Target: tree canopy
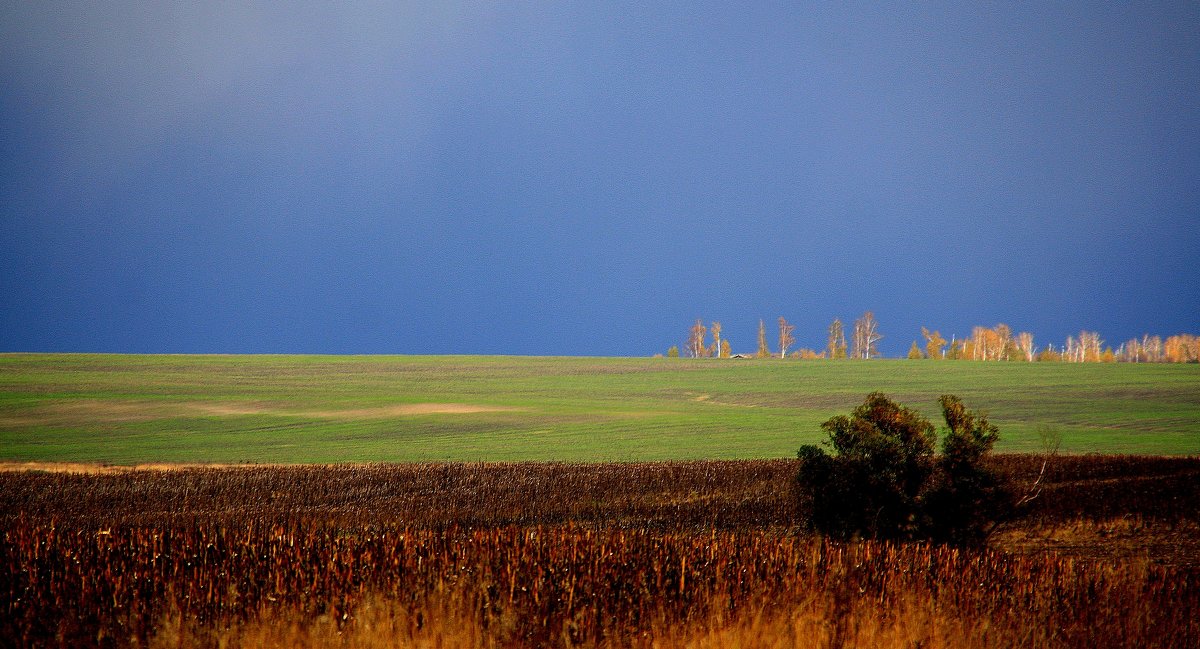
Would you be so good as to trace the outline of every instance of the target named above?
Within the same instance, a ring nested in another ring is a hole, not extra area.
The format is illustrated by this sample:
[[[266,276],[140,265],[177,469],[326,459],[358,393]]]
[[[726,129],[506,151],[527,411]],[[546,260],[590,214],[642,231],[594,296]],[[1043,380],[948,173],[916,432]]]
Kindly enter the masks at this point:
[[[848,416],[835,416],[822,424],[833,454],[818,446],[806,445],[799,450],[800,469],[795,482],[805,523],[815,530],[839,538],[909,539],[922,538],[961,543],[977,542],[986,536],[1011,499],[1007,488],[982,462],[998,438],[998,430],[983,417],[969,411],[955,395],[943,395],[940,400],[947,427],[943,429],[942,454],[935,457],[936,434],[934,425],[916,411],[896,403],[880,392],[872,393]]]

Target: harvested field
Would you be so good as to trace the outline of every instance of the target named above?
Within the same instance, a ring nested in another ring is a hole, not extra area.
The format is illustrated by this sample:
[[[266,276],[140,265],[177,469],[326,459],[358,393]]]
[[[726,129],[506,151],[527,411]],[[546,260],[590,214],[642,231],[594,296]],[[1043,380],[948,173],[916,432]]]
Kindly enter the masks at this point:
[[[1200,638],[1200,555],[1197,551],[1200,458],[1070,457],[1050,461],[1035,506],[1003,527],[985,549],[871,542],[831,543],[798,532],[788,487],[794,464],[789,461],[682,462],[611,464],[453,464],[147,469],[97,473],[13,471],[0,473],[0,603],[6,612],[0,634],[24,644],[356,646],[907,646],[985,647],[1193,646]],[[1040,472],[1040,457],[1001,456],[996,465],[1019,482],[1031,483]]]

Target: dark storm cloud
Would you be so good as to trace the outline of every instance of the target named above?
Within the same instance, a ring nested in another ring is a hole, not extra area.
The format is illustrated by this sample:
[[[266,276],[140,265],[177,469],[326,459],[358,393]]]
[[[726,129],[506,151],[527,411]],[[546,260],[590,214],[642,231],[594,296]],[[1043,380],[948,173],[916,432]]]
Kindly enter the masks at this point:
[[[757,318],[790,317],[801,345],[817,346],[827,321],[873,309],[881,319],[889,353],[901,353],[923,324],[948,332],[1003,321],[1052,341],[1087,327],[1112,338],[1200,329],[1196,311],[1200,167],[1200,13],[1194,5],[902,6],[823,4],[732,10],[721,4],[680,7],[353,3],[68,3],[13,3],[0,10],[1,289],[0,348],[159,351],[351,351],[644,354],[678,342],[692,318],[721,319],[736,346],[751,346]]]

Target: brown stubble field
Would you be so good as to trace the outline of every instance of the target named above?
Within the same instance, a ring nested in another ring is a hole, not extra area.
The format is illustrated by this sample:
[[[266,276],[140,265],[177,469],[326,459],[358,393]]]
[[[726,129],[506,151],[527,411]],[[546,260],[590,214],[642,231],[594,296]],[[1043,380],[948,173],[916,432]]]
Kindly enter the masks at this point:
[[[1052,457],[1031,507],[996,531],[986,548],[968,549],[868,541],[834,544],[796,530],[790,483],[796,465],[787,460],[590,464],[558,463],[365,465],[16,470],[0,472],[0,635],[20,646],[819,646],[983,647],[988,646],[1195,646],[1200,640],[1200,523],[1200,459],[1127,456]],[[1042,457],[1000,455],[993,462],[1020,485],[1031,485],[1040,473]]]

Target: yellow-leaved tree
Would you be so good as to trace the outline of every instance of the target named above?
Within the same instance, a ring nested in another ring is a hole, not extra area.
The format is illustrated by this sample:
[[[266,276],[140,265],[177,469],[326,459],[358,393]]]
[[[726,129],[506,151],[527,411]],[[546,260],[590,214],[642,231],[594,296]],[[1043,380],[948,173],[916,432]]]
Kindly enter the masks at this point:
[[[756,354],[756,358],[769,358],[771,355],[767,340],[764,322],[760,318],[760,322],[758,334],[758,348]]]
[[[943,348],[947,341],[942,337],[938,331],[930,332],[926,327],[921,327],[921,333],[925,341],[925,352],[927,357],[931,359],[941,359],[944,357]]]
[[[828,331],[829,333],[827,345],[827,352],[830,359],[846,359],[847,346],[842,322],[836,317],[831,324]]]

